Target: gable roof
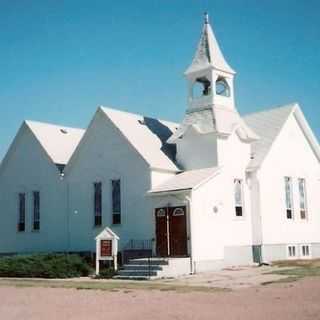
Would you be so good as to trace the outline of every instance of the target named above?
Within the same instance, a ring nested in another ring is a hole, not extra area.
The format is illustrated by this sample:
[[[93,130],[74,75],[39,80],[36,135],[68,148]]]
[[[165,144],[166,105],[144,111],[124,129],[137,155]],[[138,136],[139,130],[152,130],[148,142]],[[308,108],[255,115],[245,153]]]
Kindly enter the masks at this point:
[[[214,176],[220,171],[220,167],[211,167],[202,169],[186,171],[176,175],[158,186],[154,187],[149,193],[158,193],[171,191],[186,190],[194,189]]]
[[[252,155],[253,159],[250,162],[247,169],[250,171],[260,167],[267,155],[271,149],[274,142],[280,133],[287,120],[291,114],[294,114],[303,131],[318,159],[320,159],[320,151],[318,143],[312,131],[303,115],[302,111],[297,103],[291,104],[269,110],[258,112],[244,116],[243,119],[249,127],[253,129],[260,137],[260,139],[252,143]]]
[[[47,123],[32,121],[25,121],[25,123],[35,136],[48,155],[52,160],[55,164],[62,165],[66,165],[71,157],[75,149],[79,143],[85,131],[82,129],[66,127]]]
[[[104,114],[108,117],[124,136],[144,159],[149,164],[151,168],[177,172],[179,170],[175,163],[176,149],[176,145],[171,145],[166,142],[169,137],[177,130],[178,124],[171,122],[160,120],[126,112],[108,108],[100,107]]]

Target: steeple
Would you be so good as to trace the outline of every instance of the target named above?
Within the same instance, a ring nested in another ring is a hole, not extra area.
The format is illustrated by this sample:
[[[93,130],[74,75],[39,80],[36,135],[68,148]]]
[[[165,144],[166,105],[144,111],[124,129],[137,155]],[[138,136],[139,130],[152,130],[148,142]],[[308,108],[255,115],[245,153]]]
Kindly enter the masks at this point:
[[[246,126],[236,109],[234,95],[234,80],[235,72],[226,61],[223,55],[210,25],[207,12],[204,17],[204,23],[199,43],[192,62],[184,74],[186,76],[188,84],[188,107],[183,121],[178,130],[169,138],[168,143],[176,143],[183,140],[186,132],[190,129],[198,135],[202,135],[213,134],[217,139],[224,138],[228,138],[235,130],[242,141],[249,143],[258,138],[251,129]]]
[[[212,68],[232,74],[235,74],[235,72],[229,65],[226,61],[221,51],[213,31],[209,22],[209,17],[207,13],[205,13],[204,18],[204,23],[199,43],[195,54],[192,62],[188,69],[186,70],[185,74],[190,74],[190,73],[205,69]]]

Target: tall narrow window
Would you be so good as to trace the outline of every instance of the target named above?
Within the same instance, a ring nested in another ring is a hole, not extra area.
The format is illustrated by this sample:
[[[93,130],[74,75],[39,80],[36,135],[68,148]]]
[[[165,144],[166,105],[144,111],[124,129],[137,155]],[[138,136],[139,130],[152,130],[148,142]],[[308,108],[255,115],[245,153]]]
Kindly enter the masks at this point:
[[[120,180],[112,180],[112,218],[113,224],[121,224],[121,185]]]
[[[285,188],[286,206],[286,215],[287,219],[293,219],[293,208],[292,189],[292,178],[290,177],[285,177]]]
[[[98,182],[94,183],[94,225],[97,226],[101,226],[102,224],[102,184],[101,182]]]
[[[303,220],[307,219],[307,209],[306,198],[306,194],[305,179],[301,178],[298,179],[299,193],[300,211],[300,218]]]
[[[33,230],[40,230],[40,192],[38,191],[34,191],[33,194]]]
[[[18,215],[18,224],[17,228],[19,232],[24,232],[25,230],[25,225],[26,207],[26,197],[25,193],[19,193],[19,201],[18,206],[19,210]]]
[[[235,179],[234,182],[234,189],[235,207],[235,211],[236,217],[243,217],[243,195],[242,180],[238,179]]]

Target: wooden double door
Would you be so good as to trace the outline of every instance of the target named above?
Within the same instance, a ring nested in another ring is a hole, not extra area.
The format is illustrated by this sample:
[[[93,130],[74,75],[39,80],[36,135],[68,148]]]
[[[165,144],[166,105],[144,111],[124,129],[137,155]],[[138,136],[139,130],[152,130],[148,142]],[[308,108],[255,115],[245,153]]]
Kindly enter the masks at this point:
[[[156,251],[158,256],[165,257],[169,256],[178,257],[188,256],[187,241],[187,231],[186,206],[180,206],[178,207],[168,207],[158,208],[155,210],[156,232]]]

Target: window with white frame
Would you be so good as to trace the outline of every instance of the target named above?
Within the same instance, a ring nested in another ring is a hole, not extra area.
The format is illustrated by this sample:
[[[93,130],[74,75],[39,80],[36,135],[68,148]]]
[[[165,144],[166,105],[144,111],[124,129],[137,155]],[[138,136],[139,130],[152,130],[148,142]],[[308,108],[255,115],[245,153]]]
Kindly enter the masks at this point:
[[[285,177],[285,189],[286,207],[286,215],[287,219],[293,219],[293,205],[292,186],[292,178],[290,177]]]
[[[296,256],[296,246],[290,245],[288,247],[288,257],[291,258],[295,258]]]
[[[244,212],[243,207],[243,191],[242,180],[240,179],[234,179],[234,190],[235,208],[235,213],[236,217],[243,217]]]
[[[300,213],[300,217],[302,220],[306,220],[307,218],[307,209],[306,192],[305,179],[303,178],[299,178],[298,181],[299,191],[299,195]]]
[[[301,256],[306,258],[311,256],[311,254],[310,245],[302,245],[301,248]]]

